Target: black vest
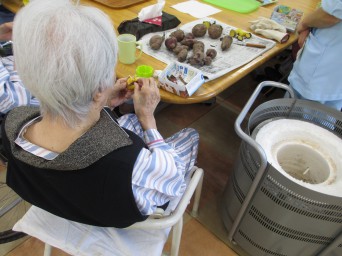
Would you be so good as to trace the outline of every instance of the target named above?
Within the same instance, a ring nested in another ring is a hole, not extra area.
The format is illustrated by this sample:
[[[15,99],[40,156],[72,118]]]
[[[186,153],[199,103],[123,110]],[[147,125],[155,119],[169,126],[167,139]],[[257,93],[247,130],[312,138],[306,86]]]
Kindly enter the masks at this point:
[[[33,155],[23,150],[13,142],[24,124],[39,114],[36,108],[21,107],[13,110],[7,115],[3,125],[3,133],[4,147],[8,157],[7,184],[26,201],[60,217],[81,223],[98,226],[123,228],[130,226],[136,222],[145,220],[148,216],[143,216],[137,208],[133,194],[131,185],[133,167],[139,153],[145,145],[141,138],[132,132],[122,129],[117,123],[110,111],[102,111],[100,119],[95,126],[77,140],[64,152],[59,155],[56,159],[49,161]]]

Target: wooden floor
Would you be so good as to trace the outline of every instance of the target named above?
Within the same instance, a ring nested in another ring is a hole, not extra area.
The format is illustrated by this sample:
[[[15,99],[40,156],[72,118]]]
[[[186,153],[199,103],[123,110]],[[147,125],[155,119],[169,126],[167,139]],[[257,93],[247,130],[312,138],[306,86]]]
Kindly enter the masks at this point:
[[[201,202],[199,210],[204,209],[213,199],[218,194],[222,193],[229,176],[237,151],[238,146],[240,142],[236,135],[232,126],[235,118],[242,108],[255,88],[257,84],[250,75],[229,89],[218,96],[215,103],[211,104],[175,105],[169,105],[156,114],[157,118],[158,128],[163,136],[167,137],[182,128],[187,127],[194,127],[200,132],[200,150],[197,165],[203,168],[205,173]],[[197,220],[186,214],[185,218],[180,250],[180,256],[234,256],[238,254],[228,247],[227,244],[215,235],[215,227],[204,226]],[[36,256],[43,255],[43,244],[39,241],[33,238],[29,238],[10,252],[2,255],[13,256]],[[53,256],[61,256],[66,254],[54,248]],[[210,218],[210,215],[214,216],[218,216],[217,212],[210,212],[211,209],[205,209],[210,214],[205,218]],[[167,253],[170,247],[168,242],[163,250]],[[227,142],[222,145],[222,141]]]

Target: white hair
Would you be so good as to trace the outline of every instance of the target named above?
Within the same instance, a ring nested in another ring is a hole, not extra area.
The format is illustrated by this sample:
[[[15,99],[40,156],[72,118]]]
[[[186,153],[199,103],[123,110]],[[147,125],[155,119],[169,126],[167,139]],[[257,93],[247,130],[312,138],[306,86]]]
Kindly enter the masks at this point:
[[[13,47],[16,66],[18,73],[28,90],[40,100],[40,108],[42,115],[49,114],[54,118],[62,117],[69,126],[73,127],[85,118],[89,111],[95,93],[100,92],[113,85],[115,78],[115,68],[117,60],[117,42],[112,21],[101,11],[92,7],[74,4],[69,0],[34,0],[18,12],[15,18],[13,32]]]

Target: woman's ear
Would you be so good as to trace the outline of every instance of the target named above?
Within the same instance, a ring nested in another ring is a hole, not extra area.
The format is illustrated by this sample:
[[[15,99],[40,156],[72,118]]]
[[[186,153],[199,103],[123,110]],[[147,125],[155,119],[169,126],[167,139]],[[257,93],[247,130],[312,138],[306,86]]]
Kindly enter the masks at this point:
[[[93,105],[94,105],[96,109],[101,110],[106,104],[107,99],[105,93],[103,92],[98,92],[94,94],[93,99]]]
[[[93,99],[94,102],[98,102],[101,101],[102,95],[103,97],[102,92],[98,92],[94,94]]]

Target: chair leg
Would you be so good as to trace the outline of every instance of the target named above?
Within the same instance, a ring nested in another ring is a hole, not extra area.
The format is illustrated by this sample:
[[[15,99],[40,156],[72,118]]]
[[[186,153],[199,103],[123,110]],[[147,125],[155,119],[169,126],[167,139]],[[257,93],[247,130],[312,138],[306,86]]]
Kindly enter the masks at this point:
[[[171,256],[178,256],[180,244],[182,232],[183,224],[183,217],[181,217],[177,223],[173,226],[172,233],[172,239],[171,252]]]
[[[46,243],[45,242],[44,255],[45,256],[51,256],[51,254],[52,246]]]
[[[201,177],[201,178],[196,188],[194,200],[193,207],[191,212],[191,216],[196,217],[198,216],[199,201],[200,201],[202,187],[203,181],[203,173]]]

